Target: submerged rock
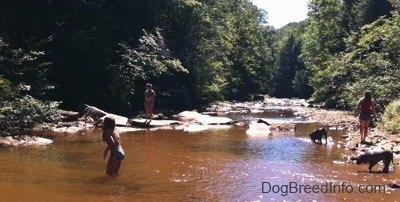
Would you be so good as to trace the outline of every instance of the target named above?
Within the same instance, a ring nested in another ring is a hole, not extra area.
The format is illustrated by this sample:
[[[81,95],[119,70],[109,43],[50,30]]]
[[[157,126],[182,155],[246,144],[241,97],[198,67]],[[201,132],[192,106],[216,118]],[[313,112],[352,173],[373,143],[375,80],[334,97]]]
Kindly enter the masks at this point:
[[[15,136],[11,136],[1,137],[0,140],[0,146],[13,146],[32,145],[47,145],[53,143],[53,141],[49,139],[44,138],[35,136],[24,136],[26,135],[19,137]]]

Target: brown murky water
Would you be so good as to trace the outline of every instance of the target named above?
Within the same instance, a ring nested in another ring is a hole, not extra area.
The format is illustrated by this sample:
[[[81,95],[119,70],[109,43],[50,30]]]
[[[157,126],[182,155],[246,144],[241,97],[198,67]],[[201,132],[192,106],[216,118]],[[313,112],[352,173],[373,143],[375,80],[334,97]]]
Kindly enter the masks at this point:
[[[126,157],[122,164],[120,176],[115,178],[105,175],[106,161],[101,158],[106,144],[101,141],[101,131],[97,129],[89,132],[76,135],[64,135],[50,136],[55,142],[49,146],[5,148],[0,149],[0,201],[285,201],[399,201],[400,190],[394,190],[386,186],[390,181],[400,179],[399,168],[387,174],[379,173],[366,173],[368,165],[345,164],[341,154],[353,153],[344,149],[341,136],[345,131],[329,130],[335,144],[323,145],[313,144],[309,139],[307,134],[318,126],[310,123],[298,123],[296,132],[283,132],[265,136],[251,137],[246,134],[247,126],[233,126],[229,129],[188,133],[182,131],[162,130],[152,131],[148,130],[121,134]],[[383,165],[378,165],[373,170],[381,169]],[[259,113],[259,118],[267,115]]]

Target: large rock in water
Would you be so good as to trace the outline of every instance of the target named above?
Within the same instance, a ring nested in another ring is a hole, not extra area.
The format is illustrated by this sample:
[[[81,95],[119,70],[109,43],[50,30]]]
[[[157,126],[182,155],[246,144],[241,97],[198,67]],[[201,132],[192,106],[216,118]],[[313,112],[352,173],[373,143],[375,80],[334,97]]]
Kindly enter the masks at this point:
[[[4,137],[0,137],[0,146],[11,146],[30,145],[45,145],[53,143],[53,141],[49,139],[33,136],[23,136],[19,137],[8,136]]]
[[[86,118],[89,117],[93,119],[96,123],[102,122],[103,121],[105,116],[110,116],[114,118],[116,122],[116,125],[123,126],[127,126],[128,122],[128,118],[122,116],[109,113],[99,109],[93,106],[90,106],[86,104],[80,104],[79,106],[80,112],[82,115],[83,113],[82,118]]]
[[[229,125],[234,123],[236,122],[227,117],[212,116],[199,113],[196,111],[184,111],[178,114],[178,119],[185,121],[191,121],[195,122],[200,123],[203,125]]]
[[[271,129],[271,124],[267,124],[259,122],[257,122],[253,121],[249,123],[249,127],[246,131],[246,134],[252,137],[259,136],[268,136],[271,132],[270,127]]]
[[[181,112],[177,115],[179,120],[186,121],[190,121],[201,117],[203,116],[205,116],[200,113],[196,111],[183,111]]]

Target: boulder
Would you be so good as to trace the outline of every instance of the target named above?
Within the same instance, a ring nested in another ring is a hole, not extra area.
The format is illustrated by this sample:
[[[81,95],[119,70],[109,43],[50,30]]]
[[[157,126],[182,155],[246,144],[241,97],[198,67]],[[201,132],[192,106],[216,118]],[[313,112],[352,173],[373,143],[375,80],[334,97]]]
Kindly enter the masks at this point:
[[[252,137],[267,136],[271,133],[271,129],[270,131],[271,126],[264,123],[261,123],[253,121],[249,123],[249,127],[246,131],[246,134]]]
[[[146,120],[144,119],[131,119],[128,121],[130,126],[133,126],[143,128],[163,127],[168,126],[175,126],[184,124],[180,121],[176,120],[153,120],[150,122],[146,122]]]
[[[49,139],[33,136],[28,136],[22,135],[24,136],[12,136],[0,137],[0,146],[12,146],[31,145],[45,145],[53,143],[53,141]]]
[[[195,119],[195,122],[201,123],[203,125],[230,125],[236,122],[233,121],[233,120],[227,117],[216,117],[205,115],[204,115]]]
[[[206,116],[196,111],[183,111],[181,112],[177,115],[177,116],[179,120],[186,121],[195,120],[193,119],[199,118],[203,116]]]
[[[253,97],[253,101],[264,101],[265,99],[266,98],[262,95],[256,95]]]
[[[79,112],[69,111],[62,111],[61,114],[63,118],[62,119],[63,122],[69,122],[78,121],[78,120],[80,116]]]
[[[92,118],[95,123],[101,123],[103,120],[105,116],[110,116],[114,118],[116,122],[116,125],[123,126],[127,126],[128,122],[128,119],[129,118],[118,115],[109,113],[97,108],[93,106],[90,106],[86,104],[80,104],[79,107],[80,110],[83,114],[81,118],[85,119],[90,117],[91,118]]]

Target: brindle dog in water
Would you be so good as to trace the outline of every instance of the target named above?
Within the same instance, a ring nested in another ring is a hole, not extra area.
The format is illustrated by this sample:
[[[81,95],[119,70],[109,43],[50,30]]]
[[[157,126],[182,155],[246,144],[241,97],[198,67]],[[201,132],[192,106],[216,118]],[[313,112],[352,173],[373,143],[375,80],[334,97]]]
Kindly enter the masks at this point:
[[[312,140],[314,142],[316,142],[317,139],[321,145],[322,143],[322,137],[326,138],[325,139],[326,144],[327,142],[327,132],[325,128],[320,128],[315,130],[310,134],[311,141]]]
[[[358,165],[362,163],[369,163],[369,172],[372,172],[372,167],[378,163],[378,162],[383,161],[384,165],[384,167],[382,171],[384,173],[388,173],[389,169],[389,166],[391,162],[394,164],[395,164],[393,160],[393,154],[391,151],[383,150],[382,151],[368,152],[357,157],[353,158],[350,159],[355,160],[356,160],[356,164]]]

